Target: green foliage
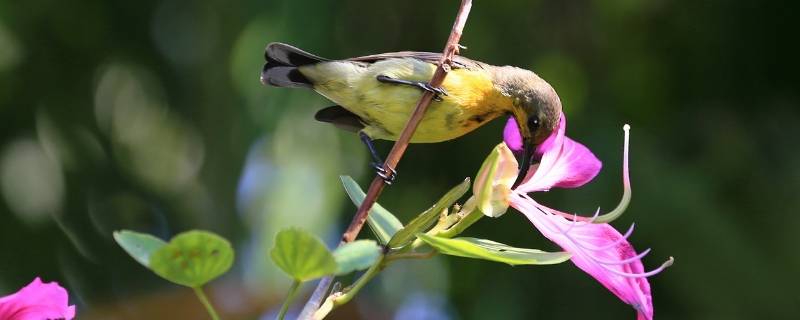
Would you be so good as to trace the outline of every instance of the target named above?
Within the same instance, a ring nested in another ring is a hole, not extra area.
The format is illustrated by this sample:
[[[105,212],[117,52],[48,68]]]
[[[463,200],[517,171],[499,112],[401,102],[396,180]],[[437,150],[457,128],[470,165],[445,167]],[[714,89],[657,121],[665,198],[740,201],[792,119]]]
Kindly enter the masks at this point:
[[[223,238],[210,232],[195,230],[182,233],[174,237],[167,243],[160,239],[148,234],[125,230],[113,232],[114,240],[135,260],[163,278],[178,284],[193,288],[195,293],[213,320],[219,319],[217,313],[203,292],[201,287],[208,282],[225,273],[232,265],[234,258],[234,252],[229,242]]]
[[[155,273],[164,278],[175,283],[189,287],[198,288],[228,271],[234,260],[234,252],[229,241],[211,232],[196,230],[180,233],[171,239],[169,243],[152,253],[150,257],[150,267]]]
[[[375,235],[382,244],[387,244],[390,240],[403,226],[401,222],[390,212],[379,204],[375,203],[372,207],[368,216],[368,224]],[[364,201],[365,194],[358,184],[349,176],[340,176],[341,180],[346,192],[354,204],[358,207]]]
[[[294,228],[281,230],[277,233],[274,246],[270,252],[270,255],[275,264],[292,278],[298,281],[307,281],[320,277],[333,274],[337,271],[337,263],[333,256],[321,240],[315,236],[305,231]]]
[[[366,269],[368,268],[377,262],[381,255],[381,247],[373,240],[358,240],[347,244],[346,244],[336,249],[333,253],[334,258],[338,266],[337,275],[347,274],[354,271]]]
[[[451,206],[468,191],[471,184],[468,177],[463,182],[450,190],[443,196],[431,207],[419,215],[396,233],[387,244],[391,248],[402,247],[414,240],[417,233],[423,231],[432,225],[441,214],[445,210]]]
[[[234,258],[234,252],[229,242],[223,238],[210,232],[195,230],[182,233],[172,238],[169,243],[163,241],[151,235],[127,230],[114,232],[114,238],[121,247],[138,262],[163,278],[175,283],[189,287],[197,288],[225,273],[232,265]]]
[[[113,233],[114,240],[133,258],[138,262],[146,267],[150,268],[150,256],[156,251],[167,244],[167,243],[160,239],[149,234],[135,232],[128,230],[120,230]]]
[[[167,220],[172,226],[193,226],[216,222],[214,230],[248,245],[261,246],[286,224],[299,224],[318,235],[319,226],[348,219],[354,210],[341,204],[341,187],[330,175],[349,174],[358,180],[371,174],[366,166],[367,154],[356,136],[312,120],[315,112],[331,103],[311,92],[265,87],[258,80],[266,42],[283,41],[331,59],[400,50],[439,51],[453,22],[455,1],[437,1],[425,7],[394,1],[340,1],[230,2],[200,0],[131,2],[79,1],[66,6],[62,1],[0,2],[0,77],[1,159],[8,159],[16,142],[25,141],[44,148],[47,161],[25,162],[19,180],[2,174],[0,278],[3,287],[31,280],[31,270],[70,279],[71,291],[80,289],[82,304],[105,310],[109,319],[148,319],[157,311],[143,305],[132,308],[104,308],[122,303],[132,295],[116,295],[119,286],[103,284],[101,279],[114,279],[139,298],[157,297],[164,293],[133,271],[139,268],[97,234],[110,235],[117,229],[156,230]],[[464,56],[497,65],[512,65],[534,71],[556,89],[568,120],[567,135],[588,147],[603,161],[604,169],[593,182],[578,190],[556,190],[531,196],[554,208],[591,214],[598,205],[611,210],[619,198],[620,124],[629,123],[643,131],[632,140],[632,173],[638,199],[616,227],[624,231],[631,220],[644,227],[634,235],[634,246],[661,248],[658,253],[684,257],[681,267],[651,279],[658,318],[709,319],[793,319],[800,313],[797,290],[800,279],[800,256],[796,247],[799,218],[790,212],[800,212],[800,150],[791,141],[800,134],[800,59],[792,44],[800,24],[788,13],[800,11],[800,1],[759,2],[737,1],[575,1],[565,7],[554,1],[475,1],[464,34]],[[592,280],[572,267],[547,268],[554,281],[538,281],[542,274],[528,270],[495,271],[505,266],[485,263],[435,265],[435,269],[460,281],[432,294],[446,294],[458,317],[468,319],[629,319],[632,312],[603,290],[581,290]],[[399,178],[378,200],[400,216],[431,204],[419,201],[440,194],[447,185],[475,172],[490,148],[500,141],[505,117],[501,117],[458,139],[439,144],[412,144],[398,166]],[[541,237],[523,217],[516,216],[477,223],[481,237],[511,244]],[[271,280],[284,275],[266,259],[242,260],[242,281]],[[527,307],[528,298],[556,291],[575,301],[606,301],[583,308],[565,308],[557,302]],[[59,215],[43,214],[34,223],[13,204],[26,200],[37,206],[48,204]],[[258,183],[252,201],[232,201],[239,178]],[[242,318],[257,319],[263,308],[241,303],[234,312]],[[126,143],[149,128],[151,133],[139,152]],[[79,265],[60,263],[66,246],[79,251],[68,259]],[[60,203],[48,192],[61,184],[65,188]],[[291,217],[296,203],[307,213],[301,221]],[[34,164],[52,162],[55,174],[47,174]],[[394,309],[377,303],[374,311],[389,315]],[[47,114],[53,126],[42,126],[39,115]],[[709,273],[708,266],[736,260]],[[408,274],[421,278],[422,268],[411,268]],[[268,283],[264,294],[281,295]],[[120,66],[135,70],[134,82]],[[391,143],[378,141],[379,151],[386,151]],[[660,260],[656,255],[643,262],[652,266]],[[267,166],[268,176],[250,174]],[[84,258],[94,261],[91,267],[80,267]],[[175,306],[176,315],[193,306]],[[358,11],[360,19],[340,19]],[[166,115],[168,121],[145,121]],[[176,136],[184,147],[174,148]]]
[[[418,234],[418,237],[440,252],[445,254],[470,258],[487,260],[506,263],[512,265],[536,265],[555,264],[563,262],[570,258],[570,254],[565,252],[547,252],[535,249],[517,248],[489,240],[483,239],[465,237],[450,239],[422,234]]]

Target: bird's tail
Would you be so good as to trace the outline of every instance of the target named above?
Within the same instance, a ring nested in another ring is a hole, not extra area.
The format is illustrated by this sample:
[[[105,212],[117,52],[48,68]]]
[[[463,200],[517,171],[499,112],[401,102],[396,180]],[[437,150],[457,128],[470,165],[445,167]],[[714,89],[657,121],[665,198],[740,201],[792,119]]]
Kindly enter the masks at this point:
[[[261,74],[261,82],[265,84],[281,87],[309,88],[313,87],[312,82],[301,73],[297,67],[313,64],[329,60],[324,58],[308,53],[290,45],[276,42],[268,45],[265,51],[265,56],[267,63],[265,64]]]

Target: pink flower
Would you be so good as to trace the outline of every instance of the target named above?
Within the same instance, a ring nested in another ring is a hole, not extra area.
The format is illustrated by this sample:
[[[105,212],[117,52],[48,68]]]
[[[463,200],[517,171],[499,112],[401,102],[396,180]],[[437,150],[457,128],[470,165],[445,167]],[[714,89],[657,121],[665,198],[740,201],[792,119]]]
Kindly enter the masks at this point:
[[[527,193],[531,192],[546,191],[553,187],[573,188],[581,186],[593,179],[601,169],[601,163],[585,146],[565,136],[565,118],[562,113],[558,128],[536,150],[535,159],[540,159],[539,163],[532,165],[527,175],[519,186],[510,192],[508,203],[526,216],[543,235],[557,244],[572,255],[571,260],[576,266],[593,277],[622,300],[631,305],[637,310],[639,320],[649,320],[653,318],[653,308],[650,287],[647,277],[658,273],[673,263],[672,257],[653,271],[645,272],[641,260],[650,250],[646,250],[638,254],[626,239],[633,232],[633,224],[624,236],[607,223],[620,215],[625,209],[630,199],[630,186],[628,170],[628,154],[629,126],[625,126],[625,136],[623,170],[623,185],[626,190],[622,200],[616,209],[609,213],[601,216],[598,210],[594,217],[589,219],[569,214],[550,208],[535,201]],[[504,132],[504,139],[510,148],[518,150],[521,145],[516,122],[510,119]]]
[[[559,124],[554,132],[542,143],[536,149],[534,158],[540,159],[539,163],[532,166],[528,172],[528,175],[516,189],[521,192],[547,191],[552,187],[572,188],[581,186],[593,179],[598,173],[602,166],[601,162],[583,145],[569,138],[564,135],[566,127],[565,118],[562,112]],[[521,151],[513,141],[517,140],[515,134],[520,137],[516,122],[511,118],[507,123],[504,133],[504,137],[507,143],[513,151],[517,152]]]
[[[0,298],[0,319],[7,320],[31,320],[62,319],[69,320],[74,318],[75,312],[75,306],[68,306],[68,294],[66,290],[60,286],[56,282],[44,283],[37,277],[30,284],[13,294]]]

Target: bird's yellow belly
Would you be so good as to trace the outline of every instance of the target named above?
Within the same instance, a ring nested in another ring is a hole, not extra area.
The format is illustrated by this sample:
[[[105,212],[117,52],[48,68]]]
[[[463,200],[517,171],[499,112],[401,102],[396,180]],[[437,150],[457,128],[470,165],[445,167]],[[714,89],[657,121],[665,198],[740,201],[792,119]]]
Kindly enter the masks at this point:
[[[435,65],[414,59],[390,59],[375,63],[366,67],[354,65],[348,62],[332,62],[319,64],[300,70],[314,82],[316,91],[362,118],[366,126],[363,131],[374,139],[396,140],[414,109],[422,94],[422,89],[405,85],[378,82],[375,78],[379,75],[385,75],[393,78],[414,81],[429,81],[435,70]],[[447,91],[448,96],[442,96],[442,100],[432,102],[411,141],[421,143],[445,141],[459,137],[506,112],[503,106],[507,104],[506,98],[497,93],[488,73],[482,70],[455,69],[448,74],[442,87]]]

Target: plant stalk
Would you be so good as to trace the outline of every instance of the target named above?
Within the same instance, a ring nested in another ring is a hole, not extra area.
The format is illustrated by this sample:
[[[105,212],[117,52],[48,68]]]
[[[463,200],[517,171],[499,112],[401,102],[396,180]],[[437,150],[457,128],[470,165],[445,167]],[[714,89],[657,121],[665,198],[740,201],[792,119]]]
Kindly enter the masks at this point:
[[[213,306],[209,301],[202,288],[203,287],[195,287],[193,289],[198,298],[203,305],[204,305],[212,320],[218,320],[220,319],[216,311]]]
[[[351,286],[339,293],[335,293],[329,297],[322,307],[315,311],[315,313],[310,317],[314,320],[319,320],[323,319],[332,311],[338,307],[347,303],[352,300],[359,291],[385,267],[384,262],[384,257],[382,257],[377,261]]]
[[[301,282],[297,280],[294,280],[288,292],[285,300],[277,317],[278,320],[283,320],[289,308],[297,293],[300,286]]]
[[[459,42],[472,5],[472,0],[462,0],[454,23],[444,49],[442,57],[434,74],[429,83],[433,87],[440,87],[444,81],[445,76],[451,67],[452,60],[459,50]],[[423,117],[434,96],[433,92],[425,91],[416,106],[400,136],[385,159],[384,168],[388,173],[394,170],[405,151],[412,137]],[[385,186],[384,179],[376,175],[369,187],[364,200],[354,216],[350,224],[342,236],[340,245],[352,241],[356,238],[366,221],[370,210]],[[330,285],[333,281],[332,277],[326,277],[321,280],[302,312],[299,319],[308,319],[313,315],[327,295]]]

